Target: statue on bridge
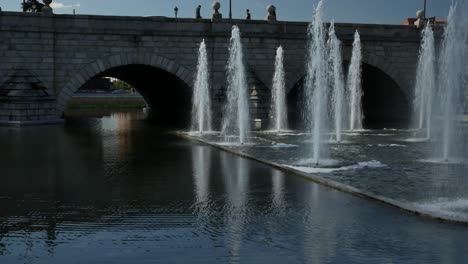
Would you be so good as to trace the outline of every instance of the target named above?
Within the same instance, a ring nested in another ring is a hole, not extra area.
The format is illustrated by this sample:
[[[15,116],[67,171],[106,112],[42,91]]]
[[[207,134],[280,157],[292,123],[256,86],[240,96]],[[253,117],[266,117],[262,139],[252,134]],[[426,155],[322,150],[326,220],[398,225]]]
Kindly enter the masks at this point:
[[[267,8],[268,15],[265,18],[265,20],[272,22],[278,21],[277,20],[276,11],[276,7],[273,5],[268,5]]]
[[[418,19],[417,20],[414,24],[417,28],[424,28],[426,24],[425,14],[423,10],[418,10],[420,11],[417,11],[416,15]]]
[[[196,19],[202,19],[201,14],[201,5],[198,5],[197,9],[196,7]]]
[[[246,11],[246,20],[251,20],[251,16],[250,11],[248,8]]]
[[[215,1],[212,5],[214,12],[212,15],[212,17],[211,21],[214,22],[218,22],[222,20],[222,15],[219,11],[221,4],[220,5],[219,1]]]

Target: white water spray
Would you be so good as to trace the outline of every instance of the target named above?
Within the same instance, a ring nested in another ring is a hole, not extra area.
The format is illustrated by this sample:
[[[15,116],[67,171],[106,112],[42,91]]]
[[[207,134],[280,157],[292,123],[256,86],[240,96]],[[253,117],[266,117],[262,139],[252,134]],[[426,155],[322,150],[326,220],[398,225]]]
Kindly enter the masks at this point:
[[[283,63],[284,52],[283,47],[279,46],[276,52],[275,67],[275,71],[273,81],[272,98],[271,111],[273,115],[272,123],[273,123],[272,129],[279,132],[287,129],[287,112],[285,96],[285,75]]]
[[[426,128],[426,138],[429,140],[431,136],[431,131],[432,115],[434,103],[433,100],[436,87],[435,52],[434,33],[429,22],[423,32],[423,36],[420,50],[419,59],[417,70],[415,91],[414,108],[415,121],[418,128],[421,129]]]
[[[347,82],[348,91],[350,107],[350,130],[355,130],[362,129],[362,122],[363,118],[362,109],[362,105],[361,101],[363,93],[362,94],[361,79],[362,57],[360,36],[357,30],[354,36],[353,48],[351,62],[349,68]]]
[[[312,157],[314,165],[318,166],[320,162],[326,155],[326,144],[323,137],[327,135],[328,123],[328,62],[326,46],[326,31],[323,25],[323,0],[320,0],[315,11],[313,23],[308,27],[309,39],[309,47],[307,67],[307,73],[305,85],[306,115],[306,119],[308,126],[312,133]]]
[[[468,34],[468,4],[462,1],[451,6],[444,34],[444,38],[439,63],[440,67],[437,97],[441,99],[437,101],[437,112],[435,116],[440,119],[440,123],[437,127],[441,130],[438,134],[441,147],[436,149],[435,157],[441,157],[445,161],[456,160],[462,158],[462,149],[463,144],[462,125],[460,120],[464,112],[464,96],[467,52]]]
[[[329,62],[330,70],[329,74],[330,79],[330,83],[332,87],[332,103],[334,123],[335,135],[337,142],[341,142],[342,138],[343,119],[344,99],[344,94],[345,90],[343,69],[342,66],[341,42],[336,36],[334,23],[332,22],[330,26],[329,33],[328,47],[329,51]]]
[[[249,116],[249,107],[248,88],[246,78],[246,73],[243,60],[243,55],[240,30],[237,26],[233,26],[229,50],[230,55],[227,67],[227,81],[228,85],[227,92],[227,103],[225,109],[222,128],[223,135],[228,136],[237,134],[239,139],[238,142],[242,144],[246,142],[246,134],[250,131]]]
[[[198,57],[198,63],[196,77],[194,85],[194,89],[192,103],[192,130],[201,133],[213,130],[212,129],[211,112],[211,103],[210,94],[208,63],[206,46],[204,39],[200,45]]]

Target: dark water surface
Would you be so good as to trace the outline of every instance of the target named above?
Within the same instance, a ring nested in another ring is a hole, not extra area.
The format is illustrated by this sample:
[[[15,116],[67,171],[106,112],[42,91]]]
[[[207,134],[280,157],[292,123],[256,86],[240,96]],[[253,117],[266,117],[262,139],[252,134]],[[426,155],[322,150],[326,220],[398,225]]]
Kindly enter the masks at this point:
[[[73,118],[64,126],[33,127],[20,129],[0,127],[0,263],[261,263],[468,263],[468,226],[448,224],[420,218],[376,202],[366,200],[333,190],[271,168],[215,149],[178,138],[139,119],[138,114],[115,114],[101,118]]]

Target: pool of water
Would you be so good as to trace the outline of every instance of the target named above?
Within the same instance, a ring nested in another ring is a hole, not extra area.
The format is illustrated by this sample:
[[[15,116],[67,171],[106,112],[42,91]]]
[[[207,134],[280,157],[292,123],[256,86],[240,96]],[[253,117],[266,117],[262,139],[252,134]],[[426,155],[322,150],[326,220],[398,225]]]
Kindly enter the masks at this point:
[[[366,192],[391,199],[426,213],[438,216],[461,221],[468,221],[468,163],[465,159],[454,163],[442,163],[430,158],[433,143],[417,139],[417,131],[411,130],[386,130],[367,130],[345,133],[341,143],[329,142],[329,158],[325,161],[323,166],[313,167],[311,156],[311,135],[292,131],[284,133],[258,132],[251,133],[249,143],[241,146],[230,143],[225,143],[226,139],[217,133],[202,135],[191,134],[191,136],[226,147],[236,152],[241,152],[267,161],[271,161],[296,170],[312,174],[357,188]],[[464,145],[464,149],[468,149],[466,142],[459,142]]]
[[[18,128],[0,128],[0,263],[271,263],[466,263],[468,259],[466,247],[468,226],[445,223],[421,218],[391,207],[334,190],[292,175],[287,175],[268,166],[238,157],[211,147],[178,138],[167,130],[144,121],[139,114],[113,113],[102,117],[70,118],[64,126],[53,126]],[[262,148],[256,144],[251,151],[261,151],[280,161],[284,151],[298,151],[301,147]],[[408,199],[419,199],[417,194],[406,193]],[[381,163],[392,166],[387,160],[377,158]],[[292,139],[286,144],[301,145]],[[423,190],[431,190],[429,180]],[[356,160],[369,161],[368,156]],[[388,167],[374,169],[385,171]]]

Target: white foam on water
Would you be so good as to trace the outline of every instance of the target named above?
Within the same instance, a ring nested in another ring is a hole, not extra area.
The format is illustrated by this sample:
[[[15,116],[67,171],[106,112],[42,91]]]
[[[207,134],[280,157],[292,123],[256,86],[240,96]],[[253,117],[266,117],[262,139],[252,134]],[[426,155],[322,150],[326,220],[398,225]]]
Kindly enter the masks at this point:
[[[352,136],[360,136],[363,134],[357,133],[342,133],[343,135]]]
[[[205,131],[201,133],[197,131],[192,131],[188,132],[184,132],[182,133],[190,136],[201,136],[212,135],[216,135],[220,133],[216,131]]]
[[[260,145],[256,147],[261,148],[291,148],[298,147],[298,145],[291,144],[279,143],[273,143],[270,145]]]
[[[290,144],[280,143],[276,143],[278,144],[274,144],[271,146],[269,147],[278,148],[287,148],[298,147],[298,145]]]
[[[237,147],[250,146],[254,146],[257,144],[253,143],[247,143],[231,142],[212,142],[212,143],[220,146],[231,147]]]
[[[416,207],[426,212],[429,212],[438,215],[443,215],[455,217],[460,218],[468,219],[468,198],[456,198],[452,199],[444,198],[439,198],[432,201],[411,203]]]
[[[319,162],[322,167],[336,167],[341,163],[337,160],[329,159],[320,159],[320,162]],[[306,159],[301,159],[296,161],[291,164],[294,166],[310,166],[314,164],[314,159],[312,158],[304,158]]]
[[[300,171],[308,173],[329,173],[337,171],[342,171],[359,169],[370,168],[378,168],[387,167],[387,165],[375,160],[371,160],[373,161],[364,162],[360,162],[357,164],[349,166],[338,167],[334,168],[319,167],[315,167],[290,165],[284,165],[284,166]]]
[[[447,159],[439,158],[437,159],[423,159],[418,161],[420,162],[427,163],[431,163],[445,165],[468,165],[468,160],[464,159],[456,158],[458,159],[451,158],[453,159]]]
[[[285,129],[287,130],[279,130],[281,131],[275,130],[270,130],[258,131],[254,133],[264,134],[268,134],[283,135],[299,135],[304,133],[295,133],[295,131],[293,130],[289,130]]]
[[[427,138],[407,138],[409,139],[404,139],[400,141],[406,142],[417,143],[422,143],[427,142],[430,140]]]

